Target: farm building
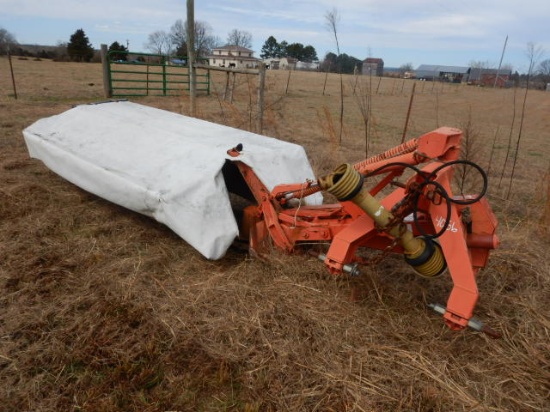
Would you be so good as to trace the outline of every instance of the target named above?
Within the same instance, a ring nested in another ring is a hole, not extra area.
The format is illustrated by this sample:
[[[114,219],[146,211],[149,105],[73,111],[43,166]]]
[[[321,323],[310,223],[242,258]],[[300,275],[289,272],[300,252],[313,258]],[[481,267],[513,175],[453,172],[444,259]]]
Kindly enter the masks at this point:
[[[296,69],[297,62],[299,63],[297,59],[289,57],[281,57],[279,58],[273,58],[263,59],[263,63],[270,68],[268,69],[277,70],[292,70]]]
[[[468,84],[484,86],[491,86],[504,87],[510,79],[511,75],[511,70],[503,69],[496,69],[472,68],[469,75],[468,80]]]
[[[247,48],[231,45],[229,45],[212,49],[212,55],[208,56],[209,65],[213,66],[224,67],[247,68],[253,68],[257,66],[259,59],[253,57],[253,51]]]
[[[456,83],[460,83],[467,80],[471,69],[468,67],[454,66],[430,65],[424,64],[418,67],[416,71],[416,79],[426,80],[441,81]]]
[[[296,70],[298,70],[317,71],[319,68],[319,61],[306,62],[298,61],[295,66]]]
[[[384,70],[384,63],[383,59],[379,58],[369,58],[363,60],[362,67],[362,75],[370,75],[383,76]]]

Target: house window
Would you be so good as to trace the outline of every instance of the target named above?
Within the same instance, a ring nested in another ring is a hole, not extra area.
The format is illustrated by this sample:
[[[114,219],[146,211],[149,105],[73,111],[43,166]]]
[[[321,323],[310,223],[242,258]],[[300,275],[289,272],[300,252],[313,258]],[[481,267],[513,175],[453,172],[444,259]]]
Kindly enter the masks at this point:
[[[216,59],[213,59],[213,63],[211,64],[215,64],[216,63]]]

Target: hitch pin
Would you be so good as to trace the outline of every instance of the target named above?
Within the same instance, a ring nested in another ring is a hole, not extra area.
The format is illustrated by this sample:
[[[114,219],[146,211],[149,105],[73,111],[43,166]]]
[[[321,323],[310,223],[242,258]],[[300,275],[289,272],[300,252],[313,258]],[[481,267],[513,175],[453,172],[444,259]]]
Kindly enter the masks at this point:
[[[483,322],[476,318],[470,318],[468,322],[467,326],[477,331],[484,333],[493,338],[502,338],[501,334],[483,323]],[[427,306],[437,313],[443,315],[447,312],[446,307],[440,304],[436,303],[434,304],[432,303]]]

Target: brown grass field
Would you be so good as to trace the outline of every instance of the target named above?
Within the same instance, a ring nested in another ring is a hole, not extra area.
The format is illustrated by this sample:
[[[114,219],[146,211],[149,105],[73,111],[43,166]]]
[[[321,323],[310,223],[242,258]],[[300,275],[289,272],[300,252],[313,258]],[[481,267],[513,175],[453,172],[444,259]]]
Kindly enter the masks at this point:
[[[104,100],[100,65],[13,59],[18,99],[13,96],[8,60],[0,57],[0,409],[4,411],[546,411],[550,410],[550,201],[549,197],[550,121],[550,93],[528,91],[514,178],[509,184],[520,128],[524,89],[490,89],[418,81],[407,135],[409,139],[447,124],[468,131],[469,157],[490,172],[488,197],[499,220],[501,247],[492,253],[488,267],[478,275],[480,298],[475,315],[503,334],[496,340],[472,331],[453,332],[425,305],[432,302],[445,303],[452,284],[448,275],[432,281],[414,276],[399,256],[390,255],[375,266],[365,268],[361,282],[354,286],[348,279],[333,278],[319,261],[304,256],[273,254],[266,261],[254,259],[236,245],[220,261],[208,261],[163,225],[87,193],[50,172],[41,162],[29,158],[21,131],[38,119],[63,112],[76,104]],[[345,77],[344,132],[339,144],[339,76],[328,76],[326,94],[322,95],[325,74],[268,71],[264,134],[304,145],[316,172],[328,171],[343,161],[355,162],[365,157],[365,130],[359,102],[371,89],[371,111],[368,154],[374,154],[400,143],[414,80]],[[232,104],[223,100],[224,77],[220,73],[213,77],[212,95],[198,97],[199,118],[255,132],[256,77],[238,75]],[[188,97],[144,97],[134,101],[188,115]],[[365,298],[359,302],[349,301],[351,287],[361,287]]]

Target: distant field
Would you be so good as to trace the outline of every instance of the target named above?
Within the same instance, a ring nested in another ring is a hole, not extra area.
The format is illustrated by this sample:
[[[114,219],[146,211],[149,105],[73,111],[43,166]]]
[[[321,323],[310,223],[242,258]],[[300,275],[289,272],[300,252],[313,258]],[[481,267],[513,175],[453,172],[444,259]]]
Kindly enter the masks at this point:
[[[343,76],[345,90],[343,132],[339,138],[340,76],[321,73],[273,71],[267,73],[263,134],[304,145],[317,174],[331,170],[343,161],[354,162],[401,143],[413,86],[415,91],[406,138],[413,138],[443,125],[461,128],[470,135],[469,157],[490,172],[489,200],[500,222],[501,248],[492,253],[488,267],[478,275],[480,298],[475,314],[504,335],[497,341],[471,331],[451,332],[425,304],[446,301],[451,285],[449,277],[426,281],[411,274],[399,256],[390,256],[366,270],[361,282],[333,278],[319,261],[303,256],[274,255],[266,261],[253,259],[236,246],[220,261],[208,261],[164,226],[91,195],[53,174],[40,162],[29,158],[21,131],[40,118],[60,113],[77,104],[104,100],[101,65],[13,59],[18,99],[14,99],[8,60],[2,56],[0,63],[0,400],[3,410],[169,411],[550,411],[550,352],[547,347],[550,330],[550,188],[550,92],[529,91],[524,107],[525,89],[496,89],[398,79]],[[211,95],[199,95],[197,113],[203,119],[256,132],[257,79],[251,75],[237,75],[232,103],[224,100],[225,74],[212,72]],[[135,102],[189,115],[188,97],[141,97]],[[366,299],[356,304],[348,300],[351,288],[362,288]],[[369,98],[368,130],[362,112]],[[514,181],[510,182],[515,157]]]

